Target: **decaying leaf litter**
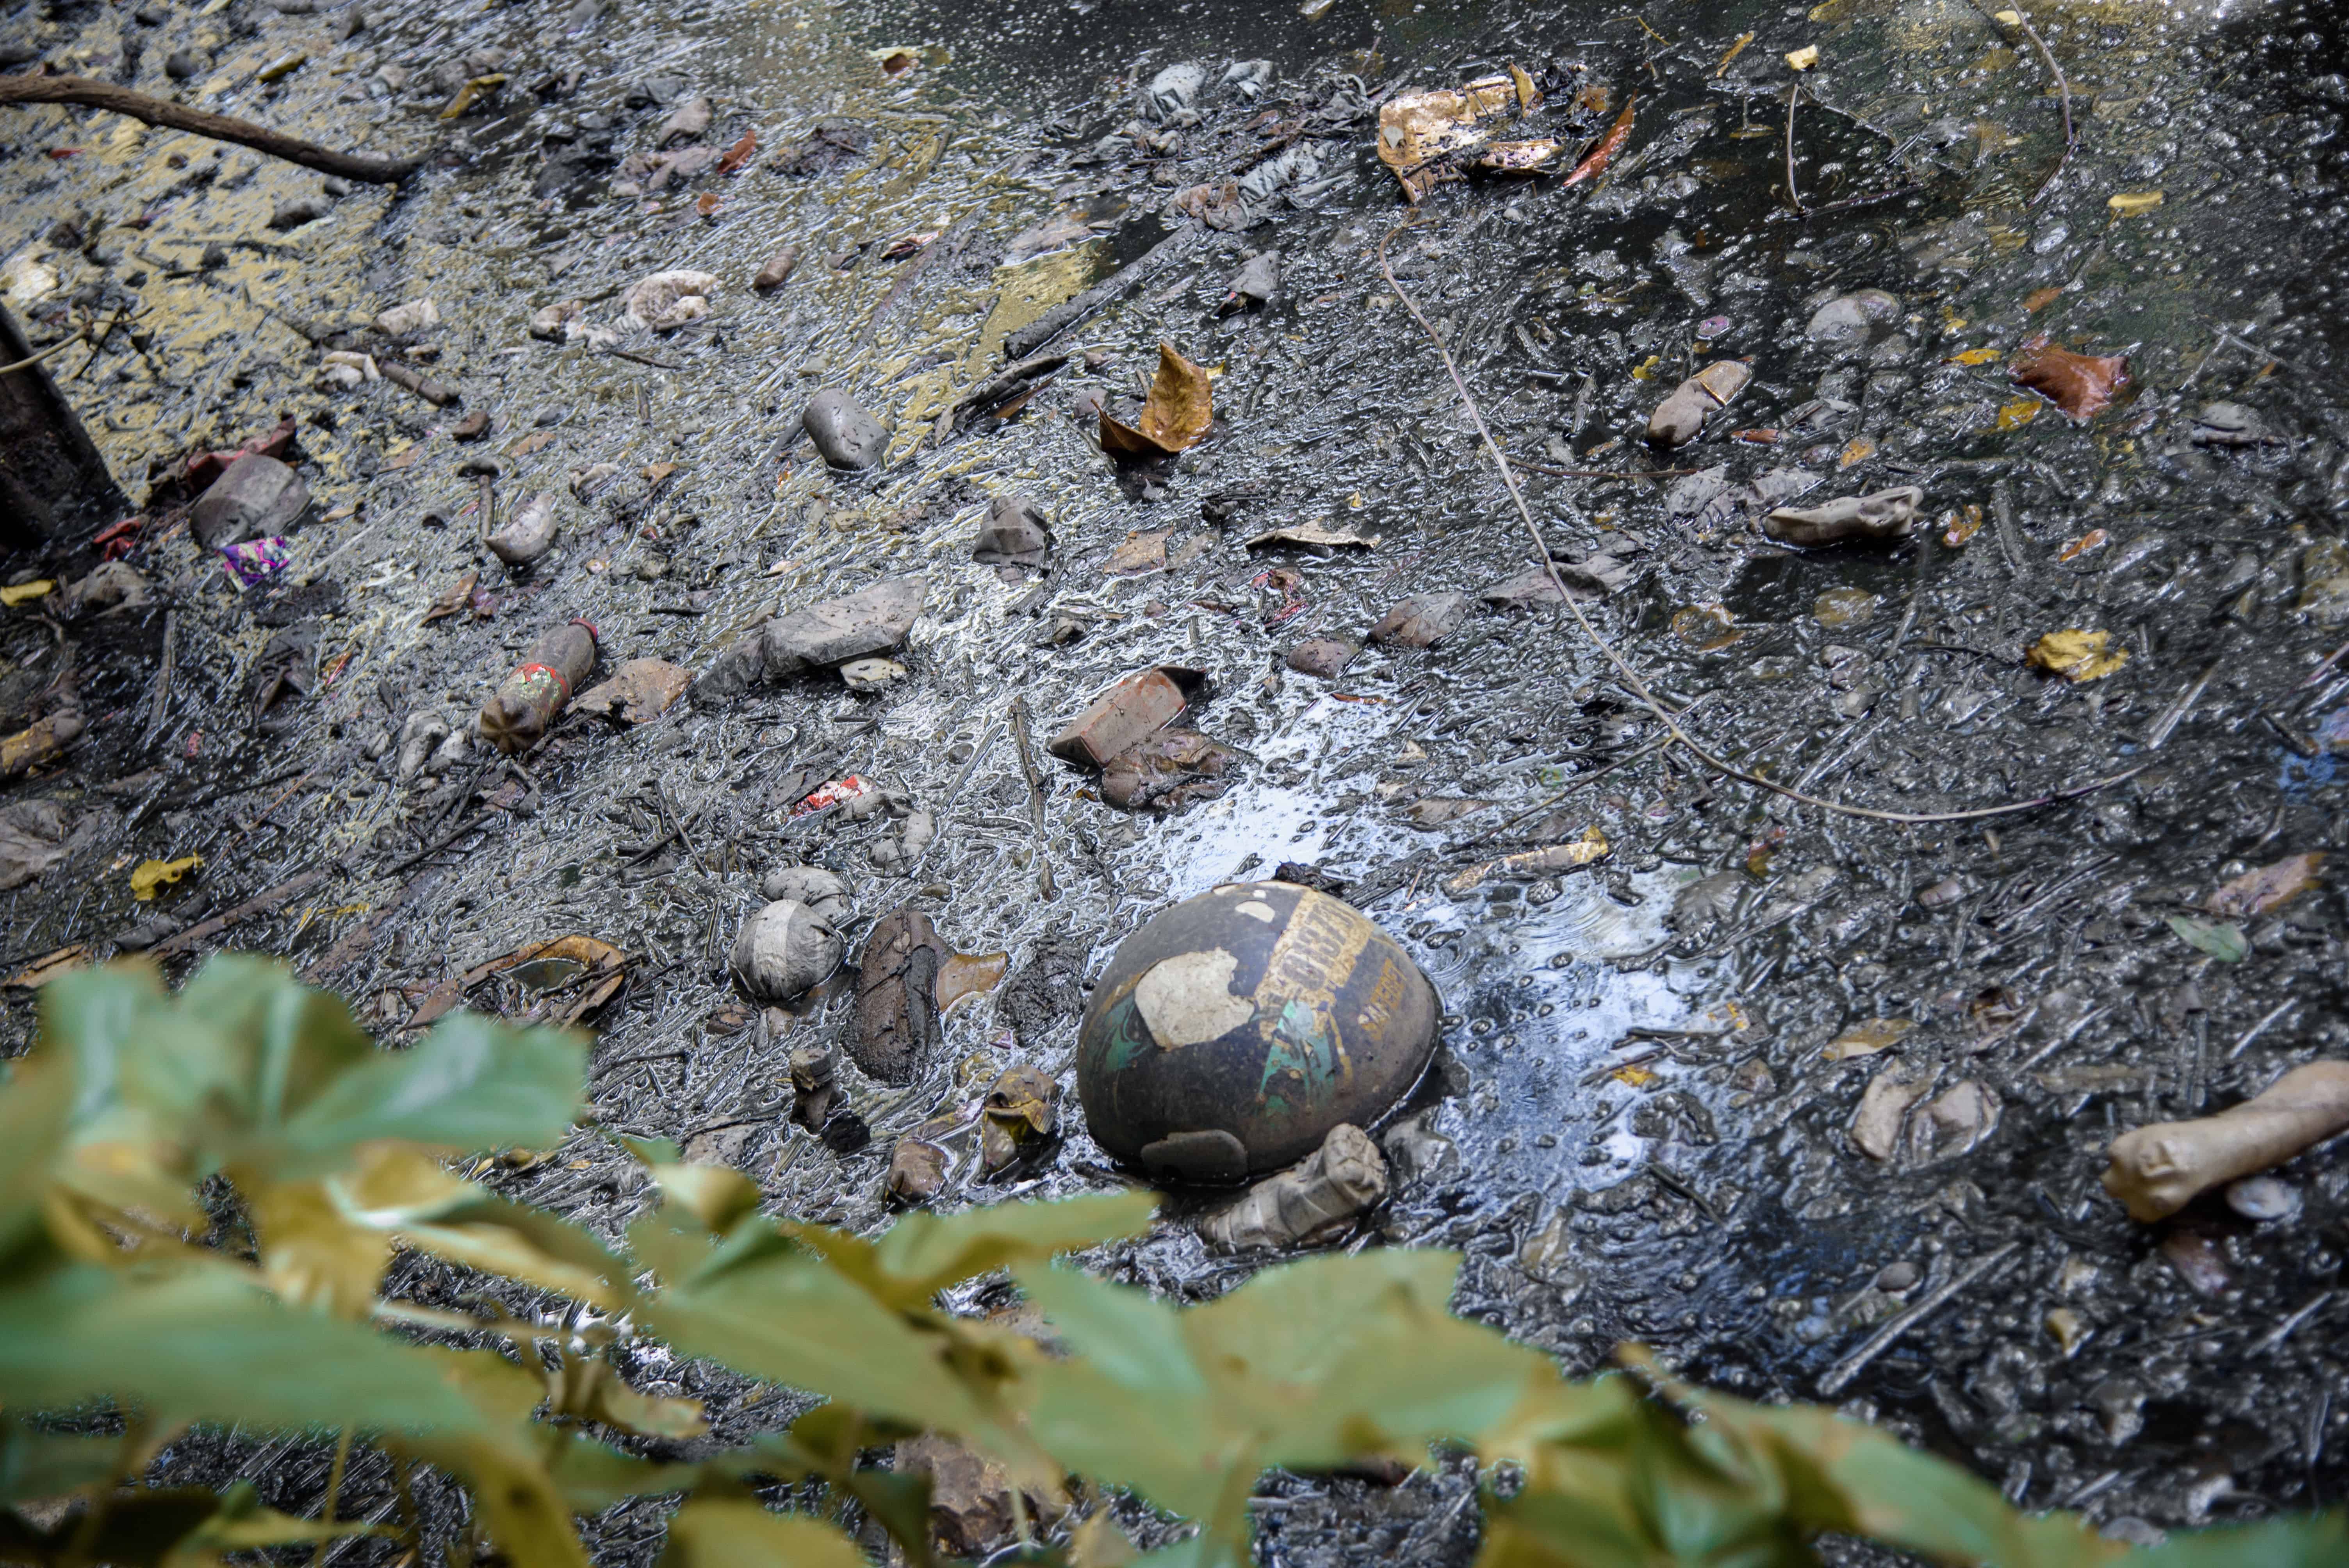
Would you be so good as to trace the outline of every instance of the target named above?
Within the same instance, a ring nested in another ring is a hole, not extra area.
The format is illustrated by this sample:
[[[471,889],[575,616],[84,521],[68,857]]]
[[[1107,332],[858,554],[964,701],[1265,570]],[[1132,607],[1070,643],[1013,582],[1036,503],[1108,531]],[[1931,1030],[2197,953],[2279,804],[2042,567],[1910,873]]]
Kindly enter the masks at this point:
[[[171,89],[326,140],[447,154],[404,193],[346,192],[293,228],[269,222],[314,177],[101,117],[13,109],[11,291],[39,337],[142,310],[62,383],[136,499],[153,463],[261,438],[292,411],[311,506],[279,571],[242,590],[184,539],[130,531],[149,602],[85,618],[5,610],[8,727],[72,748],[10,787],[66,812],[67,856],[9,895],[10,975],[67,949],[233,941],[285,950],[397,1026],[447,982],[554,939],[584,935],[626,955],[595,1068],[605,1122],[725,1150],[782,1213],[874,1223],[895,1139],[951,1113],[949,1202],[1109,1183],[1076,1116],[1047,1161],[974,1187],[988,1091],[1012,1068],[1066,1068],[1084,983],[1141,920],[1180,896],[1289,861],[1332,880],[1413,950],[1449,1008],[1441,1068],[1382,1142],[1397,1181],[1365,1234],[1470,1252],[1456,1303],[1587,1368],[1631,1338],[1733,1392],[1832,1398],[1982,1470],[2028,1506],[2076,1504],[2129,1532],[2337,1497],[2338,1176],[2323,1151],[2282,1167],[2291,1212],[2208,1198],[2158,1226],[2127,1221],[2098,1182],[2116,1133],[2220,1112],[2340,1046],[2340,906],[2323,878],[2264,908],[2242,879],[2332,848],[2348,565],[2333,383],[2338,22],[2292,6],[2232,18],[2033,8],[2036,35],[1958,7],[1392,17],[1338,5],[1316,19],[1103,14],[994,34],[925,13],[425,17],[222,14],[8,26],[59,65]],[[926,1072],[903,1090],[836,1070],[869,1141],[849,1155],[787,1120],[794,1050],[842,1042],[854,979],[779,1017],[721,977],[767,872],[807,860],[851,882],[850,957],[877,918],[911,903],[955,953],[1013,954],[1002,985],[943,1014]],[[514,761],[476,739],[398,778],[402,734],[429,711],[459,735],[533,642],[579,616],[595,624],[599,680],[642,657],[698,673],[764,616],[918,572],[931,583],[911,638],[863,693],[798,676],[724,705],[573,717]],[[1698,745],[1744,770],[1838,804],[1921,814],[2004,806],[2129,773],[2076,799],[1948,828],[1852,820],[1721,779],[1674,738],[1556,602],[1485,606],[1529,543],[1444,372],[1375,260],[1406,201],[1376,150],[1385,105],[1500,77],[1505,141],[1557,140],[1550,175],[1468,170],[1429,189],[1390,256],[1512,458],[1548,553],[1630,568],[1588,613]],[[1164,819],[1114,811],[1041,745],[1114,681],[1158,665],[1203,669],[1214,693],[1177,722],[1237,760]],[[1299,1480],[1265,1522],[1285,1560],[1465,1552],[1464,1490]],[[487,1179],[614,1228],[645,1201],[609,1150],[589,1138]],[[1210,377],[1214,424],[1167,456],[1100,454],[1101,433],[1145,407],[1166,346]],[[1911,485],[1924,491],[1908,536],[1780,549],[1764,521]],[[843,475],[799,438],[801,408],[830,386],[884,424],[885,464]],[[1123,1276],[1196,1297],[1238,1275],[1178,1225],[1112,1254]],[[313,1496],[328,1460],[203,1439],[181,1462],[249,1469],[284,1507]],[[1042,577],[968,558],[1001,497],[1025,498],[1050,530]],[[1664,459],[1646,435],[1674,387],[1723,361],[1752,372]],[[1097,309],[1019,360],[1067,356],[963,410],[1030,320],[1107,283]],[[556,1016],[593,990],[517,959],[471,1000]],[[1609,852],[1585,870],[1464,875],[1597,830]],[[518,569],[482,544],[543,493],[555,536]],[[636,1386],[709,1396],[720,1424],[763,1418],[679,1361]],[[657,1548],[657,1511],[618,1510],[597,1544],[616,1561]],[[316,387],[327,353],[364,353],[389,379]],[[26,580],[85,578],[102,545],[14,567]],[[428,297],[438,322],[314,342]],[[637,319],[623,318],[648,278],[712,276]],[[1271,296],[1229,310],[1236,276],[1277,250]],[[1361,650],[1319,677],[1287,657],[1317,638]],[[136,868],[203,858],[141,903]],[[355,1507],[392,1506],[380,1473],[347,1480]],[[1878,1050],[1831,1050],[1863,1025],[1899,1021]],[[787,244],[802,254],[766,293],[750,281]],[[1602,170],[1566,185],[1631,113]]]

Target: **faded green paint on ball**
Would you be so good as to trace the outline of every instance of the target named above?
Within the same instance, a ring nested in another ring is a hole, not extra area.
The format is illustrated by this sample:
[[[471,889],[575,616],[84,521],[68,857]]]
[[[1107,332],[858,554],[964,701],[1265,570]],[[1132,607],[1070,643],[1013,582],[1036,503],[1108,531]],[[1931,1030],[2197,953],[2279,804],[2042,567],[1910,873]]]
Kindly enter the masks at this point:
[[[1091,1135],[1113,1157],[1158,1176],[1197,1181],[1233,1181],[1288,1165],[1312,1151],[1337,1124],[1373,1125],[1415,1085],[1433,1050],[1440,1008],[1432,985],[1393,938],[1343,902],[1290,883],[1228,884],[1161,912],[1123,942],[1095,990],[1081,1031],[1077,1081]]]

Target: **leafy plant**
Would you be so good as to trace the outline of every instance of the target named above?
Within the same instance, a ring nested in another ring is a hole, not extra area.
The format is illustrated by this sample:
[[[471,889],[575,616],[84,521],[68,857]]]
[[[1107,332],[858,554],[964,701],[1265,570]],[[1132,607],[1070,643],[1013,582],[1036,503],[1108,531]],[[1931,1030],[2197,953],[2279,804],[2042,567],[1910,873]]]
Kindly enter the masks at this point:
[[[577,1116],[584,1041],[455,1014],[408,1051],[377,1049],[337,1001],[256,960],[217,958],[173,996],[135,965],[65,975],[44,991],[41,1040],[0,1088],[0,1561],[197,1565],[257,1548],[387,1530],[334,1520],[333,1483],[318,1520],[274,1513],[243,1487],[219,1491],[139,1485],[160,1449],[192,1422],[342,1435],[441,1469],[471,1487],[478,1526],[516,1568],[585,1564],[574,1518],[634,1496],[680,1494],[663,1560],[673,1568],[851,1568],[864,1554],[831,1522],[766,1507],[760,1480],[819,1479],[859,1505],[922,1568],[935,1566],[927,1480],[864,1461],[877,1445],[933,1430],[996,1460],[1015,1487],[1050,1494],[1071,1474],[1121,1488],[1197,1529],[1143,1560],[1161,1568],[1234,1568],[1249,1561],[1247,1500],[1268,1467],[1320,1470],[1379,1455],[1417,1464],[1435,1441],[1470,1445],[1485,1463],[1487,1568],[1804,1564],[1820,1532],[1865,1535],[1939,1562],[2024,1568],[2122,1561],[2169,1568],[2341,1562],[2349,1539],[2339,1518],[2293,1520],[2128,1553],[2066,1515],[2020,1516],[1984,1481],[1824,1410],[1758,1407],[1684,1388],[1634,1355],[1620,1374],[1572,1383],[1546,1357],[1448,1313],[1457,1257],[1400,1250],[1316,1258],[1266,1271],[1216,1302],[1182,1310],[1050,1260],[1149,1227],[1155,1200],[1143,1192],[907,1216],[877,1238],[761,1215],[756,1188],[732,1170],[685,1164],[667,1143],[634,1143],[664,1201],[628,1227],[625,1258],[577,1227],[452,1175],[447,1155],[558,1140]],[[641,1330],[679,1350],[827,1399],[784,1431],[688,1464],[638,1458],[586,1429],[678,1439],[705,1430],[698,1405],[631,1390],[600,1346]],[[545,1326],[381,1299],[387,1261],[404,1245],[596,1308],[602,1329],[561,1339]],[[1055,1346],[940,1308],[946,1287],[1005,1269],[1051,1324]],[[67,1435],[47,1415],[118,1416],[119,1437]],[[416,1330],[464,1333],[473,1348],[419,1342]],[[1074,1533],[1092,1551],[1109,1527],[1096,1518]],[[1030,1562],[1070,1560],[1039,1543]]]

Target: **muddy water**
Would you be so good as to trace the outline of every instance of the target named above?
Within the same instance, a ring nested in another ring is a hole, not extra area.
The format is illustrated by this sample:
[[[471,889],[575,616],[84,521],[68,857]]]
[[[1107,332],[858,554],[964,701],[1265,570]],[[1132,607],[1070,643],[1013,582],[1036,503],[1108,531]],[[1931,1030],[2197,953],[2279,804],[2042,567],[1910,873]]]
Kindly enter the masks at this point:
[[[94,733],[67,773],[16,787],[68,799],[90,825],[76,858],[6,897],[9,957],[101,949],[150,914],[125,882],[139,859],[206,857],[165,909],[184,923],[320,861],[338,881],[246,926],[394,1028],[433,984],[521,942],[577,930],[630,955],[630,987],[604,1026],[594,1088],[609,1125],[698,1142],[760,1175],[779,1208],[876,1223],[879,1175],[898,1132],[952,1111],[1015,1059],[1066,1069],[1083,979],[1170,900],[1287,862],[1334,875],[1413,950],[1446,1000],[1445,1043],[1410,1109],[1455,1155],[1402,1184],[1371,1233],[1465,1250],[1462,1306],[1580,1367],[1636,1337],[1745,1393],[1847,1401],[2035,1505],[2163,1525],[2263,1511],[2337,1495],[2342,1174],[2319,1154],[2286,1172],[2303,1207],[2255,1224],[2213,1203],[2166,1229],[2132,1225],[2094,1178],[2113,1130],[2254,1092],[2282,1066],[2339,1051],[2341,905],[2329,892],[2251,923],[2249,957],[2227,964],[2186,946],[2167,922],[2224,877],[2340,836],[2330,757],[2305,756],[2340,690],[2302,684],[2341,637],[2302,607],[2306,546],[2336,537],[2340,24],[2317,6],[2037,6],[2079,146],[2063,155],[2062,99],[2037,46],[1958,4],[1665,6],[1638,15],[1340,2],[1324,18],[1195,0],[975,16],[960,6],[370,11],[366,27],[243,5],[147,27],[113,14],[10,23],[60,67],[116,71],[152,91],[172,48],[202,50],[185,92],[205,106],[383,150],[431,147],[436,167],[398,197],[361,190],[288,232],[269,213],[319,181],[250,154],[58,110],[19,111],[5,170],[13,306],[141,310],[135,326],[64,382],[125,485],[196,443],[300,420],[316,520],[295,536],[295,565],[270,589],[239,594],[181,534],[136,556],[167,590],[158,606],[75,634]],[[1444,184],[1390,246],[1396,273],[1436,325],[1511,452],[1537,466],[1642,474],[1654,402],[1705,356],[1753,362],[1755,386],[1665,479],[1524,476],[1554,550],[1620,558],[1636,579],[1590,612],[1693,732],[1746,769],[1878,810],[2001,806],[2139,769],[2126,783],[1987,823],[1899,826],[1775,799],[1658,747],[1660,727],[1576,626],[1554,614],[1484,609],[1427,652],[1363,653],[1334,684],[1288,671],[1286,649],[1312,635],[1356,639],[1410,592],[1476,592],[1513,575],[1530,549],[1431,346],[1409,321],[1375,254],[1405,208],[1377,160],[1371,99],[1512,62],[1540,76],[1570,156],[1636,92],[1635,131],[1607,177]],[[608,661],[657,656],[694,666],[776,608],[920,571],[930,582],[906,680],[859,697],[827,684],[625,732],[578,724],[517,769],[473,757],[436,785],[401,785],[378,749],[412,711],[462,722],[539,630],[575,614],[595,621]],[[732,1007],[720,964],[762,872],[806,858],[854,881],[864,923],[902,903],[961,948],[1012,954],[1013,979],[959,1009],[911,1090],[850,1086],[875,1141],[839,1158],[775,1117],[792,1047],[845,1027],[842,985],[772,1028]],[[1008,698],[1026,703],[1039,738],[1122,673],[1163,661],[1214,683],[1193,723],[1245,758],[1222,797],[1162,819],[1105,806],[1088,780],[1047,758],[1040,838],[1011,735]],[[1054,346],[1081,356],[1010,420],[940,432],[1007,335],[1187,224],[1177,192],[1234,178],[1295,130],[1300,159],[1259,212]],[[1721,491],[1797,468],[1810,500],[1907,482],[1963,542],[1791,554]],[[1119,474],[1071,416],[1080,392],[1131,413],[1162,340],[1216,367],[1216,433],[1161,474]],[[496,426],[481,449],[389,385],[313,391],[314,336],[438,301],[430,368]],[[667,335],[635,333],[631,359],[531,339],[531,314],[565,299],[607,324],[636,280],[692,267],[723,280],[711,317]],[[2033,334],[2131,359],[2120,407],[2083,426],[2006,383],[2005,355]],[[939,842],[907,878],[876,873],[869,851],[895,826],[789,814],[816,785],[859,773],[937,811]],[[1999,1116],[1977,1140],[1919,1112],[1887,1161],[1847,1130],[1886,1071],[1986,1088]],[[707,92],[712,149],[755,132],[759,160],[740,175],[626,193],[620,160]],[[649,1200],[598,1139],[502,1178],[515,1193],[614,1228]],[[556,553],[515,576],[480,546],[470,455],[502,463],[502,511],[540,489],[564,495]],[[797,439],[797,411],[817,387],[851,389],[893,426],[892,462],[867,476],[831,472]],[[1447,892],[1549,809],[1613,846],[1601,865]],[[1056,538],[1052,572],[1004,582],[968,559],[988,498],[1031,495]],[[2093,685],[2050,684],[2020,665],[2044,631],[2109,628],[2132,655]],[[1248,1265],[1211,1261],[1178,1226],[1112,1262],[1172,1291],[1225,1289]],[[315,622],[318,688],[253,722],[250,678],[289,625]],[[1117,1179],[1080,1126],[1053,1160],[947,1201],[1081,1190]],[[50,678],[58,640],[23,614],[0,624],[12,701]],[[1195,124],[1134,124],[1144,83],[1185,60],[1205,67]],[[2218,453],[2189,442],[2207,398],[2250,405],[2272,443]],[[1858,341],[1806,335],[1825,298],[1877,287],[1898,297]],[[1226,281],[1253,249],[1281,253],[1281,295],[1266,312],[1221,314]],[[1323,522],[1377,545],[1326,555],[1242,542],[1280,523]],[[1837,1062],[1822,1053],[1851,1026],[1913,1025],[1891,1051]],[[1010,244],[1057,212],[1086,221],[1080,242],[1024,261]],[[1816,44],[1823,65],[1796,107],[1787,191],[1788,49]],[[1166,569],[1112,575],[1130,533],[1164,532]],[[1872,1350],[1873,1330],[1990,1259],[1979,1277]],[[422,616],[470,569],[488,615]],[[748,279],[780,244],[802,248],[783,288],[753,295]],[[171,611],[175,680],[160,725],[146,708]],[[482,109],[440,118],[468,78],[507,78]],[[1485,801],[1443,827],[1413,826],[1432,801]]]

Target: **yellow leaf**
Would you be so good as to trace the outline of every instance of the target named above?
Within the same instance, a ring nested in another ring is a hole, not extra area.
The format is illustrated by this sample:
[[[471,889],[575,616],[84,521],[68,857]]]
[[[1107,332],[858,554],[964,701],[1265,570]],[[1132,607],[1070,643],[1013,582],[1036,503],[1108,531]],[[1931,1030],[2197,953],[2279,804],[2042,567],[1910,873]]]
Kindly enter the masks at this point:
[[[1661,356],[1652,355],[1630,371],[1633,379],[1642,381],[1651,378],[1661,363]]]
[[[1950,357],[1946,362],[1969,366],[1977,366],[2000,361],[2004,356],[2002,350],[1986,346],[1969,349]]]
[[[2001,431],[2013,430],[2027,424],[2035,418],[2044,405],[2035,399],[2023,398],[2010,401],[1999,408],[1994,427]]]
[[[2123,667],[2129,655],[2126,647],[2110,647],[2111,634],[2104,630],[2068,629],[2046,634],[2031,646],[2026,661],[2033,666],[2052,674],[2059,674],[2074,683],[2102,678]]]
[[[1849,1060],[1876,1054],[1894,1045],[1915,1026],[1912,1021],[1905,1018],[1878,1018],[1866,1021],[1845,1030],[1826,1047],[1824,1054],[1828,1061]]]
[[[2065,562],[2071,561],[2106,543],[2109,536],[2104,529],[2094,529],[2084,535],[2066,542],[2059,551],[2059,559]]]
[[[2126,218],[2138,216],[2162,205],[2164,199],[2163,191],[2158,190],[2139,192],[2117,192],[2108,198],[2107,206],[2117,217]]]
[[[1867,436],[1858,436],[1852,438],[1838,455],[1837,465],[1839,469],[1849,468],[1875,455],[1878,444]]]
[[[202,856],[192,854],[181,859],[168,861],[150,859],[144,861],[131,872],[130,884],[135,897],[142,902],[151,901],[163,885],[179,882],[183,875],[202,863]]]
[[[285,1183],[239,1183],[249,1188],[249,1211],[263,1274],[273,1292],[290,1305],[316,1308],[349,1322],[367,1315],[391,1253],[391,1239],[386,1232],[354,1223],[344,1215],[323,1182],[304,1181]]]
[[[0,605],[11,607],[47,595],[56,586],[53,580],[42,579],[0,589]]]
[[[1657,1081],[1660,1076],[1643,1066],[1637,1064],[1630,1064],[1618,1068],[1609,1076],[1615,1080],[1635,1088],[1640,1088]]]
[[[1787,53],[1785,57],[1790,68],[1797,72],[1804,72],[1816,68],[1821,54],[1816,45],[1810,45]]]

